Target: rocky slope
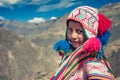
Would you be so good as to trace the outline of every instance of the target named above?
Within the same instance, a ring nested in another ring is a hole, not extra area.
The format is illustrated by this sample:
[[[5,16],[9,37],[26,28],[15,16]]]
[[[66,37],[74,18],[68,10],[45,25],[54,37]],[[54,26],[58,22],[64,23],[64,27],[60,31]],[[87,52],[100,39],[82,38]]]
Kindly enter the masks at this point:
[[[41,50],[35,45],[33,44],[35,43],[30,42],[18,37],[10,32],[9,32],[5,30],[1,27],[0,28],[0,80],[37,80],[42,78],[43,80],[44,78],[48,80],[49,78],[49,77],[48,73],[49,73],[55,69],[52,68],[56,66],[53,64],[56,64],[54,59],[51,59],[51,57],[46,55],[46,57],[43,53],[42,50]],[[50,64],[51,66],[51,67],[49,66]],[[46,77],[47,75],[48,77]],[[52,62],[54,63],[51,63]]]
[[[100,11],[101,12],[103,13],[112,20],[113,24],[113,27],[111,31],[111,35],[110,44],[107,45],[106,50],[105,50],[107,54],[109,57],[109,59],[113,69],[113,71],[116,77],[119,77],[120,75],[120,56],[119,58],[120,54],[119,55],[120,51],[120,34],[119,36],[120,28],[120,1],[119,3],[111,4],[108,5],[101,8]]]
[[[12,20],[8,21],[10,20],[2,20],[4,21],[0,21],[0,26],[9,31],[17,36],[27,39],[28,39],[32,38],[38,34],[41,34],[42,32],[43,31],[49,29],[51,26],[56,20],[53,20],[47,21],[44,23],[38,23],[40,24],[33,23],[23,22],[25,23],[18,21]]]

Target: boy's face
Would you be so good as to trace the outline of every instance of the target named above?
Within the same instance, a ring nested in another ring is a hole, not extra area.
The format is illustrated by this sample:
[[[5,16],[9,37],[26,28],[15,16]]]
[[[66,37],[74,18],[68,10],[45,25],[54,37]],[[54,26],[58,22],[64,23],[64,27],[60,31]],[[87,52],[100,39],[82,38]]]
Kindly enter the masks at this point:
[[[71,44],[74,48],[78,48],[80,46],[84,43],[86,39],[84,34],[84,30],[82,24],[78,23],[80,22],[73,21],[69,21],[68,23],[67,30],[67,38],[70,42]]]

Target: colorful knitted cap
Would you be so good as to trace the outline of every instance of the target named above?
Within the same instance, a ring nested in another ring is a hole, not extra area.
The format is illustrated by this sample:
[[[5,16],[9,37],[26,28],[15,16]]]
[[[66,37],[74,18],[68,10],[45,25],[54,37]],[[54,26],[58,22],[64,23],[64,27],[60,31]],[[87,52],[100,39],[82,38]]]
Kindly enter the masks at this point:
[[[84,27],[86,37],[89,38],[96,37],[98,32],[98,20],[99,22],[98,17],[98,13],[97,9],[87,6],[80,6],[82,7],[75,8],[69,15],[67,19],[67,23],[69,20],[72,20],[82,23],[82,24]]]

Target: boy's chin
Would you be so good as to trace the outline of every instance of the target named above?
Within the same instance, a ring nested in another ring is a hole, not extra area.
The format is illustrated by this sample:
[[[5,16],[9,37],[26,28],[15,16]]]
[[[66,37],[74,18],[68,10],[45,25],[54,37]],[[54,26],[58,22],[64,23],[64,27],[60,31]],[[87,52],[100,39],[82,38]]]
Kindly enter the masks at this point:
[[[75,49],[81,46],[82,45],[73,45],[73,46]]]

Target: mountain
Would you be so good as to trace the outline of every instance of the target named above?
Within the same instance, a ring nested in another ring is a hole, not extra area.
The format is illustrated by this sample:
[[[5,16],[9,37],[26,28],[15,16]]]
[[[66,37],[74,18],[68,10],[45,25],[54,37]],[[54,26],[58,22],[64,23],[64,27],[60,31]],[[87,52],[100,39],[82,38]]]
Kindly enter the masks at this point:
[[[38,48],[35,44],[24,39],[20,38],[12,33],[6,30],[1,27],[0,30],[0,80],[30,80],[37,79],[35,80],[42,78],[40,77],[44,78],[44,76],[48,75],[49,72],[54,70],[53,67],[58,66],[54,64],[57,64],[54,59],[51,59],[52,57],[45,54],[43,54],[42,50]],[[48,79],[46,76],[45,79]],[[51,67],[49,66],[50,64],[51,66]],[[54,63],[51,63],[52,62]]]
[[[105,6],[100,9],[100,12],[104,13],[105,15],[111,19],[113,23],[113,27],[111,31],[111,35],[110,42],[107,46],[105,50],[106,53],[110,53],[106,55],[110,56],[109,57],[109,59],[113,69],[113,71],[116,77],[120,76],[120,56],[119,58],[120,54],[119,55],[120,51],[120,34],[119,36],[120,28],[120,1],[119,3],[111,4]]]
[[[28,39],[38,34],[39,34],[43,33],[41,32],[48,29],[51,27],[51,23],[52,24],[57,20],[53,20],[47,21],[44,23],[38,23],[40,24],[26,22],[22,23],[24,22],[21,22],[13,20],[4,20],[6,21],[1,21],[0,24],[1,22],[1,27],[5,27],[3,28],[11,32],[17,36]],[[5,25],[2,25],[3,24]]]
[[[19,80],[49,80],[49,79],[56,71],[58,67],[60,61],[60,57],[58,55],[54,50],[53,52],[53,46],[55,42],[61,39],[64,39],[65,37],[66,20],[68,15],[67,13],[66,15],[65,15],[61,17],[56,20],[50,21],[46,21],[48,22],[38,24],[30,23],[26,23],[15,21],[1,21],[0,24],[0,69],[0,79],[2,76],[2,79]],[[120,59],[119,55],[120,51],[120,34],[119,36],[120,28],[120,16],[120,3],[113,3],[115,4],[110,4],[102,7],[102,8],[99,9],[100,12],[104,14],[111,19],[113,23],[113,27],[111,31],[111,35],[110,42],[105,48],[105,52],[112,66],[114,72],[117,79],[115,80],[120,79],[117,77],[120,77]]]

